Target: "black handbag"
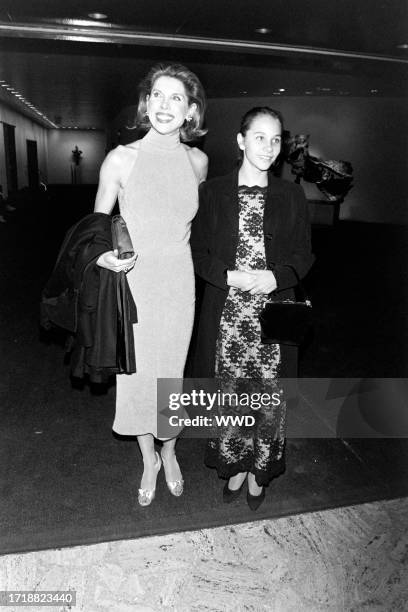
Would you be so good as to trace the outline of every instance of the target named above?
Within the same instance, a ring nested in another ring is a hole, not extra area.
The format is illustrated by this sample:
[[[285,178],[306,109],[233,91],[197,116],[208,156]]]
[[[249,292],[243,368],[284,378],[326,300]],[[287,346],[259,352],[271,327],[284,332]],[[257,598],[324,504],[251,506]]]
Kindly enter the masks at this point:
[[[298,280],[297,293],[301,293],[299,301],[290,300],[276,301],[269,301],[265,303],[264,307],[259,316],[261,328],[261,342],[264,344],[283,344],[297,346],[302,344],[311,330],[313,325],[313,320],[312,305],[310,299],[307,297],[305,289],[294,267],[290,266],[293,270]]]
[[[112,217],[112,236],[113,250],[118,249],[118,259],[128,259],[134,256],[134,250],[128,229],[124,220],[120,215],[116,215]]]

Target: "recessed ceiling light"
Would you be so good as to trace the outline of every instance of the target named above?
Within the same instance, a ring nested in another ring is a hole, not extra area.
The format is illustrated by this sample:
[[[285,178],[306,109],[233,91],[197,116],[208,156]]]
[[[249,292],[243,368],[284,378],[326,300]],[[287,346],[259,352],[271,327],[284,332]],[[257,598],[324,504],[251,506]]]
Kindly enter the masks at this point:
[[[285,92],[285,89],[283,88],[279,88],[279,92]]]
[[[88,16],[89,17],[92,19],[99,20],[107,19],[108,16],[105,14],[97,12],[92,12],[94,13],[89,13]]]
[[[397,48],[404,49],[408,49],[408,43],[405,43],[398,45]]]
[[[258,33],[263,34],[267,34],[271,32],[271,29],[264,27],[254,30]]]
[[[244,91],[239,92],[244,95],[248,93],[245,89]]]
[[[378,89],[372,89],[371,88],[370,93],[378,93]]]

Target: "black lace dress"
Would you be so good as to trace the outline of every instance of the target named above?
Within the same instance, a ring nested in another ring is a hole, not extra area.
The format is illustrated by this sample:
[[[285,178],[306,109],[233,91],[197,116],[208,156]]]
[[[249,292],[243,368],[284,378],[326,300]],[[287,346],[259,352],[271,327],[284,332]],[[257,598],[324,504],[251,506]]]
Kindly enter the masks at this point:
[[[275,400],[279,392],[279,374],[281,358],[279,345],[263,345],[260,341],[260,325],[258,317],[265,301],[266,295],[252,295],[234,288],[230,288],[221,319],[216,348],[215,374],[219,388],[224,393],[236,394],[239,398],[250,397],[253,404],[239,401],[232,405],[218,406],[218,412],[222,415],[252,415],[255,420],[254,425],[230,424],[216,428],[216,437],[210,439],[207,448],[205,461],[208,466],[216,468],[220,477],[228,478],[240,472],[248,471],[254,474],[259,486],[267,485],[270,480],[284,471],[284,456],[286,405],[282,395],[279,403],[272,401],[260,406],[253,399],[259,399],[259,394],[274,394]],[[263,228],[263,213],[267,188],[240,186],[239,191],[239,238],[235,265],[235,269],[266,269]]]

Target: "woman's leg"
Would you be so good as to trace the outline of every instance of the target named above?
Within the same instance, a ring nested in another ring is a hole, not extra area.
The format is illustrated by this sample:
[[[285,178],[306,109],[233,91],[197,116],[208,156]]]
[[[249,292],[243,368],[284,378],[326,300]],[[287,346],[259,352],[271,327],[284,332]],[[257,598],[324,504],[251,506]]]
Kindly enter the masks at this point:
[[[248,490],[251,496],[257,496],[261,495],[263,488],[263,487],[258,485],[256,481],[255,476],[253,473],[249,473],[248,476]]]
[[[228,488],[232,491],[238,490],[241,487],[247,476],[248,472],[241,472],[229,478],[228,484]]]
[[[155,490],[157,476],[159,469],[154,444],[154,438],[152,434],[145,434],[137,437],[141,454],[142,454],[144,470],[140,486],[140,489],[151,490]]]
[[[175,450],[177,439],[176,437],[171,439],[163,441],[163,445],[161,453],[165,470],[165,474],[167,483],[172,482],[181,481],[183,480],[181,471],[176,457]]]

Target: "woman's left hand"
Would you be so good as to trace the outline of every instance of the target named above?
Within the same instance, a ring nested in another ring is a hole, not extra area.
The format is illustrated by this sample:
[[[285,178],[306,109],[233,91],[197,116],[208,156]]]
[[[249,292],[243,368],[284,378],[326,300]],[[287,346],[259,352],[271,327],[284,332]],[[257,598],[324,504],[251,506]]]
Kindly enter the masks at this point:
[[[271,270],[258,270],[246,269],[245,271],[249,272],[255,275],[255,280],[253,288],[248,292],[253,295],[258,294],[269,294],[277,288],[277,282],[275,276]]]

